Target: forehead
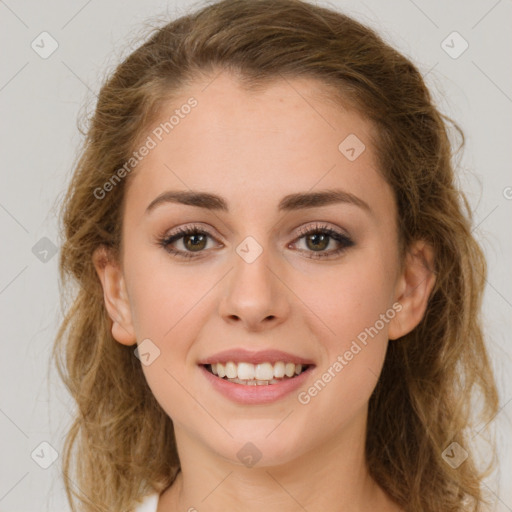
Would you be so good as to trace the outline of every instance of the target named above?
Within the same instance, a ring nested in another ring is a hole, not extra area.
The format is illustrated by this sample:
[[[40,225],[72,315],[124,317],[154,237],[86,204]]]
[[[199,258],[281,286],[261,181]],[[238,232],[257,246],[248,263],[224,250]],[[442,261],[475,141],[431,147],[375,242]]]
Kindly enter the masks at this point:
[[[378,171],[372,143],[372,125],[356,112],[336,103],[328,88],[316,80],[305,78],[276,80],[257,90],[245,90],[234,76],[222,73],[216,77],[194,82],[162,108],[157,119],[141,140],[151,139],[153,147],[137,165],[131,176],[126,202],[147,204],[165,189],[180,190],[192,189],[218,193],[231,198],[229,202],[240,207],[259,198],[275,205],[284,194],[311,190],[343,187],[372,201],[372,194],[382,195],[384,182]]]

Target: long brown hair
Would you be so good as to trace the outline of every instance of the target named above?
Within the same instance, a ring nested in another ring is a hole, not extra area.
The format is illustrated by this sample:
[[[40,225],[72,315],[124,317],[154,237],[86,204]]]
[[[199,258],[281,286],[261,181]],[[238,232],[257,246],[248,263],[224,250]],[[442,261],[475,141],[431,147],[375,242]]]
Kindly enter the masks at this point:
[[[314,77],[331,89],[333,99],[354,107],[377,127],[374,144],[382,174],[393,189],[398,207],[398,227],[402,246],[406,248],[415,240],[424,239],[434,247],[436,280],[423,320],[412,332],[390,344],[379,381],[369,403],[366,455],[371,475],[394,500],[409,512],[481,511],[484,501],[480,484],[495,463],[495,458],[483,469],[479,468],[471,446],[470,429],[474,423],[472,399],[479,395],[482,405],[479,418],[485,425],[497,413],[498,397],[482,334],[480,309],[487,268],[482,251],[471,232],[471,211],[463,193],[456,187],[449,128],[463,136],[458,126],[438,111],[417,68],[368,28],[343,14],[298,0],[222,0],[158,28],[115,69],[102,88],[63,206],[60,275],[63,288],[73,280],[72,298],[55,341],[54,356],[58,370],[78,407],[65,443],[63,468],[67,494],[73,511],[130,511],[147,493],[160,492],[172,484],[179,468],[172,422],[153,397],[132,348],[116,343],[111,334],[111,321],[104,306],[102,288],[90,256],[102,244],[119,256],[124,191],[130,176],[114,185],[104,201],[95,194],[129,158],[163,102],[199,76],[213,76],[220,70],[232,71],[246,88],[260,87],[277,78]],[[442,452],[454,441],[470,454],[458,468],[450,467]]]

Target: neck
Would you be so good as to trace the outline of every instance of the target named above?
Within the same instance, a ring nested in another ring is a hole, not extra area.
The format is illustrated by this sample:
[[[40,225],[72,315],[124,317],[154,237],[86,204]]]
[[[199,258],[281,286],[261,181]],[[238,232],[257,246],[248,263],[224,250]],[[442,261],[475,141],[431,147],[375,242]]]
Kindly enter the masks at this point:
[[[206,446],[189,437],[185,431],[175,426],[176,438],[180,454],[181,470],[173,485],[162,494],[157,512],[192,511],[206,509],[212,512],[231,510],[278,512],[295,512],[301,508],[309,511],[320,510],[324,512],[353,512],[372,509],[381,511],[394,510],[389,499],[370,476],[365,460],[365,437],[366,411],[334,438],[328,439],[318,446],[283,464],[247,467],[221,457]]]

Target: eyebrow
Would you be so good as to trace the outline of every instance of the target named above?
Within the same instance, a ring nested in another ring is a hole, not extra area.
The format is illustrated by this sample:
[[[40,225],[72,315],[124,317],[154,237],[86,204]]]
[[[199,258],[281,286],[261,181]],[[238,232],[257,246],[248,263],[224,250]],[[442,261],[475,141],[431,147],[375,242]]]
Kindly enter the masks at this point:
[[[324,190],[314,192],[296,193],[288,195],[282,198],[278,205],[278,211],[291,211],[310,208],[320,207],[332,204],[341,203],[351,204],[357,206],[370,213],[372,213],[370,206],[362,199],[348,192],[338,189]],[[229,212],[228,202],[220,196],[211,193],[189,190],[191,191],[166,191],[155,198],[148,206],[145,213],[148,214],[158,206],[167,203],[174,203],[204,208],[210,210]]]

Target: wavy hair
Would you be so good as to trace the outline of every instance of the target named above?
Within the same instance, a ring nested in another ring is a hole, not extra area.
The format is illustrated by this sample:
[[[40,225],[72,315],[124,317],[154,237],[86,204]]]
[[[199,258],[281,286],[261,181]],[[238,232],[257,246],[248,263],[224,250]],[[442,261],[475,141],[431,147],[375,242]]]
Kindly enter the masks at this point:
[[[172,484],[180,469],[172,421],[155,400],[132,348],[116,343],[111,334],[112,323],[104,305],[101,284],[92,261],[92,253],[103,244],[117,258],[120,252],[123,199],[129,176],[111,189],[107,200],[98,200],[94,195],[128,159],[163,103],[192,81],[226,70],[236,75],[247,90],[259,89],[275,79],[316,78],[340,105],[349,105],[373,123],[380,172],[393,189],[398,209],[398,230],[403,252],[416,240],[426,240],[434,248],[436,281],[423,320],[413,331],[389,345],[382,373],[369,402],[366,449],[367,464],[374,479],[407,512],[481,511],[485,505],[481,484],[494,466],[496,457],[482,469],[476,459],[469,434],[475,421],[473,397],[480,398],[479,419],[486,425],[498,411],[498,398],[495,380],[484,342],[480,313],[487,268],[482,249],[472,234],[471,210],[463,192],[456,185],[454,156],[449,128],[454,127],[462,148],[465,139],[459,127],[437,109],[418,69],[372,30],[342,13],[299,0],[222,0],[154,29],[143,43],[118,65],[102,86],[64,199],[60,221],[62,242],[59,264],[62,298],[67,289],[71,297],[53,347],[53,360],[77,407],[64,444],[63,467],[67,496],[73,511],[131,511],[146,494],[160,492]],[[456,470],[446,463],[441,453],[455,440],[470,454]]]

